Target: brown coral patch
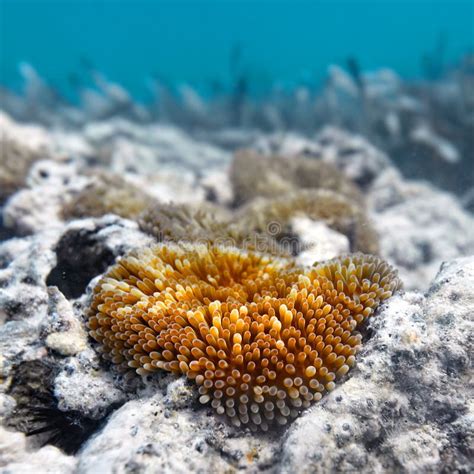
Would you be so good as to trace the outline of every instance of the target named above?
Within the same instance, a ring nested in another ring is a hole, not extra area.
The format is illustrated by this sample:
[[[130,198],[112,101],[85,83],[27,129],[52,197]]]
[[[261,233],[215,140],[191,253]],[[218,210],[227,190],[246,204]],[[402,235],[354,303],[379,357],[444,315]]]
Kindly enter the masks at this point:
[[[151,205],[157,205],[156,200],[136,186],[118,175],[103,171],[96,171],[89,184],[70,200],[64,207],[62,213],[65,219],[89,217],[99,217],[109,213],[131,219],[137,219],[140,214]]]
[[[230,171],[230,177],[234,191],[234,204],[239,206],[259,197],[272,198],[277,197],[294,190],[309,189],[323,189],[332,191],[342,195],[361,206],[364,206],[364,198],[359,188],[339,170],[330,164],[317,159],[306,158],[301,156],[287,157],[277,155],[265,156],[251,150],[240,150],[235,154]]]
[[[176,242],[183,241],[205,241],[212,236],[221,236],[228,221],[228,216],[225,210],[209,203],[200,203],[199,207],[193,207],[188,204],[176,204],[172,203],[168,204],[163,203],[159,205],[153,206],[147,209],[139,216],[138,221],[140,228],[145,232],[156,237],[160,241],[168,240]]]
[[[42,157],[42,152],[47,153],[44,151],[34,150],[5,136],[0,136],[0,204],[12,194],[26,185],[25,181],[28,173],[32,165]]]
[[[112,267],[95,289],[88,323],[91,336],[100,343],[104,357],[125,369],[132,368],[142,375],[161,369],[185,375],[197,383],[201,404],[209,403],[218,414],[226,414],[236,426],[244,425],[265,430],[274,423],[284,424],[313,402],[321,399],[323,393],[333,389],[336,380],[346,374],[355,361],[355,355],[361,343],[361,336],[357,330],[383,300],[389,297],[401,285],[395,273],[382,259],[360,254],[334,259],[305,271],[295,268],[291,261],[225,247],[160,245],[142,250],[122,259]]]
[[[264,230],[256,230],[245,223],[241,224],[234,216],[223,209],[208,203],[201,203],[196,209],[188,204],[162,204],[150,207],[139,216],[138,221],[141,230],[153,236],[160,242],[190,242],[208,245],[220,245],[233,246],[247,250],[264,252],[275,255],[288,256],[287,248],[280,246],[276,240]]]
[[[240,209],[235,217],[241,228],[251,229],[256,232],[265,232],[272,224],[277,223],[282,235],[291,234],[291,219],[295,217],[306,217],[312,220],[323,222],[329,227],[348,237],[351,251],[374,254],[378,253],[378,236],[362,207],[349,200],[346,196],[324,189],[306,189],[285,194],[275,198],[259,198]],[[279,235],[273,235],[278,241]]]

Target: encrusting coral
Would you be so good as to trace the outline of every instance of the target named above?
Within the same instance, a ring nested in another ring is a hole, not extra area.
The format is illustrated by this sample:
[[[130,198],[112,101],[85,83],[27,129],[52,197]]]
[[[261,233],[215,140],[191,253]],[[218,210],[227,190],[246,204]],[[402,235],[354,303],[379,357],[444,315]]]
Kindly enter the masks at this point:
[[[138,221],[141,229],[145,232],[155,237],[160,241],[164,240],[177,241],[198,241],[206,239],[211,235],[222,232],[225,224],[227,224],[227,216],[224,210],[209,203],[200,203],[200,206],[195,208],[188,204],[176,204],[170,203],[151,206],[147,209],[139,216]]]
[[[289,193],[273,198],[259,198],[240,209],[237,214],[236,219],[241,227],[258,232],[277,230],[272,233],[277,241],[283,236],[291,235],[291,220],[295,217],[306,217],[312,220],[321,221],[334,230],[347,236],[352,251],[374,254],[378,253],[378,236],[371,224],[363,209],[343,195],[324,189],[307,189]]]
[[[23,145],[14,140],[4,136],[0,136],[0,203],[16,191],[25,185],[25,181],[28,173],[33,163],[42,157],[40,152]]]
[[[118,261],[96,286],[88,321],[91,336],[100,343],[103,356],[123,369],[133,368],[141,376],[160,369],[186,375],[197,384],[202,404],[210,403],[217,414],[224,414],[237,426],[243,425],[266,430],[274,423],[283,425],[312,403],[321,399],[323,393],[334,388],[336,380],[346,374],[355,362],[355,355],[363,340],[358,329],[382,301],[390,297],[401,285],[395,271],[385,261],[373,256],[356,254],[334,259],[305,270],[296,268],[290,259],[281,259],[228,247],[213,247],[194,245],[162,244],[134,252]]]
[[[153,236],[159,241],[204,243],[208,245],[230,245],[249,250],[255,250],[276,255],[288,256],[288,252],[270,235],[264,231],[258,231],[237,222],[232,214],[228,214],[225,210],[210,203],[201,203],[197,209],[187,204],[162,204],[150,207],[139,216],[138,221],[141,230]]]
[[[103,171],[95,174],[89,184],[66,204],[62,213],[65,219],[88,217],[100,217],[109,213],[115,214],[121,217],[132,219],[136,219],[144,210],[153,205],[155,200],[148,194],[144,192],[136,186],[117,175]]]
[[[299,156],[292,157],[274,156],[265,156],[251,150],[241,150],[235,153],[230,172],[230,177],[234,191],[234,204],[239,206],[259,197],[276,197],[294,190],[307,189],[324,189],[333,191],[349,198],[354,202],[362,206],[364,202],[363,196],[357,185],[345,176],[340,170],[329,164],[317,159],[306,158]]]

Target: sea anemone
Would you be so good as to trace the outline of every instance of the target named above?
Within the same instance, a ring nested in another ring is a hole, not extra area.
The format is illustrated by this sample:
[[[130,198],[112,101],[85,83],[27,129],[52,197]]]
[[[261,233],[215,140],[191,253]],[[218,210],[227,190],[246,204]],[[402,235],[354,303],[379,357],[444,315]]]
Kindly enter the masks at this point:
[[[321,399],[323,393],[334,388],[336,379],[344,376],[355,363],[355,355],[362,339],[357,329],[372,314],[379,304],[401,286],[393,268],[379,258],[360,254],[350,255],[319,264],[308,270],[296,268],[292,261],[228,247],[163,244],[137,251],[119,260],[96,286],[88,321],[91,337],[101,344],[103,356],[123,369],[135,369],[138,374],[145,375],[160,369],[185,375],[197,383],[201,404],[209,403],[218,414],[225,415],[237,426],[244,425],[265,430],[275,423],[283,425],[313,402]]]

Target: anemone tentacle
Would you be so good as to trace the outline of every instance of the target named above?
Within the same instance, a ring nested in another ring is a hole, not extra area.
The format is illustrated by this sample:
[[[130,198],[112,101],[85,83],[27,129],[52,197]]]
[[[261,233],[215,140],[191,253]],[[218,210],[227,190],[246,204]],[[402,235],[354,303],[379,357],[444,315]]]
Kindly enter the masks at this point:
[[[227,415],[236,426],[245,425],[266,430],[274,423],[284,424],[335,387],[335,381],[346,374],[355,362],[355,355],[361,344],[360,325],[372,314],[379,304],[400,287],[396,272],[380,258],[361,254],[349,255],[318,264],[309,269],[296,268],[292,261],[228,247],[163,244],[128,255],[112,267],[96,288],[88,323],[91,336],[101,344],[103,356],[124,369],[132,368],[141,376],[160,369],[186,375],[197,383],[201,404],[209,403],[218,414]]]

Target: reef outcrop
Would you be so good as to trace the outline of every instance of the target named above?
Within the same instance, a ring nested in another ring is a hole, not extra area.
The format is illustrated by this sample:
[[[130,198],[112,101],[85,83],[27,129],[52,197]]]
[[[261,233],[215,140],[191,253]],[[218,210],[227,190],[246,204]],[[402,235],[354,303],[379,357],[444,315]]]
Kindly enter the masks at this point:
[[[198,402],[199,394],[185,378],[165,373],[139,378],[122,375],[102,363],[83,331],[84,315],[100,275],[89,274],[90,283],[78,299],[64,298],[60,281],[56,281],[59,291],[47,284],[55,267],[64,265],[69,257],[58,244],[67,234],[70,245],[84,241],[83,228],[87,229],[89,241],[94,241],[104,263],[141,243],[153,241],[129,221],[105,217],[71,222],[60,230],[7,241],[0,246],[0,300],[3,325],[0,334],[3,385],[0,397],[2,414],[10,426],[26,413],[14,410],[20,402],[24,406],[28,391],[17,392],[27,381],[24,362],[32,361],[52,367],[50,402],[55,410],[67,413],[62,429],[68,430],[67,420],[77,412],[88,419],[101,421],[86,437],[78,454],[68,456],[50,445],[39,449],[40,440],[2,429],[2,439],[16,439],[15,444],[5,441],[0,462],[14,470],[40,464],[67,472],[90,472],[98,466],[106,472],[130,468],[171,471],[210,469],[270,470],[276,472],[299,471],[302,464],[312,471],[371,469],[399,469],[409,472],[450,469],[467,470],[471,468],[472,425],[469,404],[471,396],[468,381],[472,348],[472,288],[474,284],[474,258],[461,258],[444,264],[424,295],[412,292],[397,294],[380,306],[376,317],[369,318],[365,340],[354,367],[343,381],[317,403],[306,410],[278,437],[250,433],[222,422]],[[79,259],[86,269],[95,252]]]

